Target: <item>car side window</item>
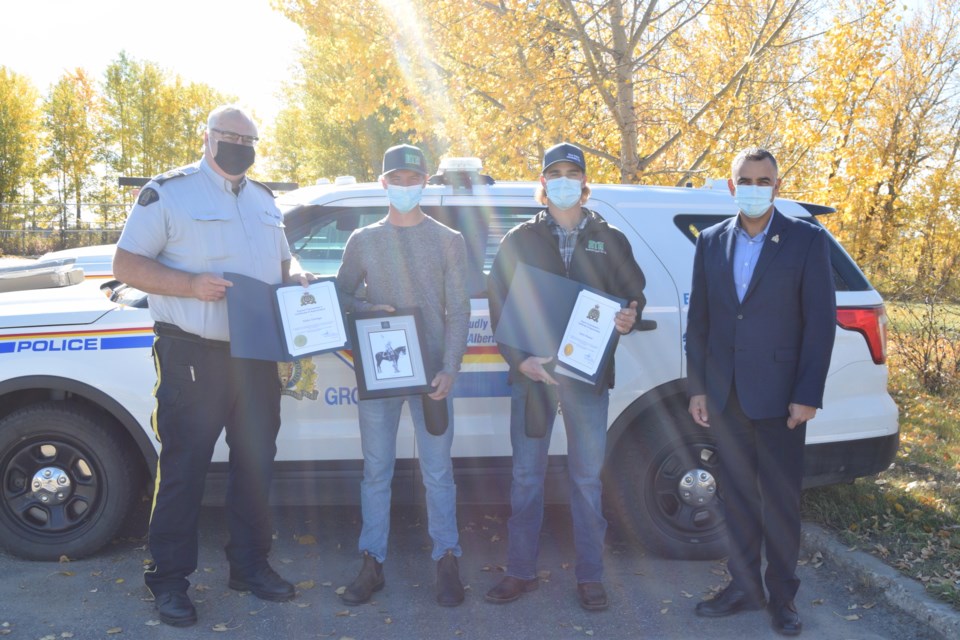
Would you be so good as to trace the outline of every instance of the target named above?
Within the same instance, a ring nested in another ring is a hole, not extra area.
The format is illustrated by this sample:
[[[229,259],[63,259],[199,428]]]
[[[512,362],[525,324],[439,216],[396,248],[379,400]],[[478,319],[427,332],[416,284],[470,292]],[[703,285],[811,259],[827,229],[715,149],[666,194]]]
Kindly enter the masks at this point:
[[[873,289],[863,273],[834,237],[828,233],[830,244],[830,254],[835,290],[840,291],[868,291]],[[679,214],[674,219],[674,223],[678,228],[691,242],[695,243],[700,231],[720,222],[730,216],[702,214]],[[804,219],[817,226],[823,226],[815,216]]]
[[[462,233],[466,244],[468,267],[469,267],[468,286],[472,297],[486,297],[486,276],[490,271],[500,243],[504,235],[516,225],[529,219],[539,211],[538,207],[492,206],[447,206],[445,207],[424,207],[425,212],[444,224]]]
[[[293,254],[299,262],[302,268],[319,276],[336,276],[342,261],[344,247],[350,235],[355,229],[374,223],[384,217],[383,208],[335,208],[333,207],[305,207],[303,211],[290,212],[285,218],[288,241]]]

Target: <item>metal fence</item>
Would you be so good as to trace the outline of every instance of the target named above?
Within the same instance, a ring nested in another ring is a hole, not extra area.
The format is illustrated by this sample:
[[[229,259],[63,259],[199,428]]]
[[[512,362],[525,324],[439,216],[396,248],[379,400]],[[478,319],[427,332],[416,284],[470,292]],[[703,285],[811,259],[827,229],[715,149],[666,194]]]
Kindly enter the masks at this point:
[[[81,218],[77,221],[76,206],[71,203],[0,203],[0,255],[26,256],[37,256],[50,251],[94,245],[115,243],[119,238],[130,205],[123,203],[84,203],[81,208]]]

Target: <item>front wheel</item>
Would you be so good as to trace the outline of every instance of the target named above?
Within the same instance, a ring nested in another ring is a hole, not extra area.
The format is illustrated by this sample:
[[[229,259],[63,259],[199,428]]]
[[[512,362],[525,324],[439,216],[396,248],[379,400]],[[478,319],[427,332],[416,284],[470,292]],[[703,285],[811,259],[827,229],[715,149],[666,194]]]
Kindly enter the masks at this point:
[[[701,560],[720,558],[726,554],[726,537],[721,499],[717,490],[717,475],[719,458],[715,441],[709,431],[694,424],[685,412],[673,411],[649,423],[641,418],[617,445],[617,452],[611,461],[612,473],[607,493],[616,523],[631,538],[639,542],[648,550],[664,557]]]
[[[94,412],[78,404],[49,402],[18,409],[0,422],[0,546],[20,557],[37,560],[56,560],[64,555],[75,558],[91,554],[111,540],[130,511],[138,490],[134,458],[126,441],[103,425]]]

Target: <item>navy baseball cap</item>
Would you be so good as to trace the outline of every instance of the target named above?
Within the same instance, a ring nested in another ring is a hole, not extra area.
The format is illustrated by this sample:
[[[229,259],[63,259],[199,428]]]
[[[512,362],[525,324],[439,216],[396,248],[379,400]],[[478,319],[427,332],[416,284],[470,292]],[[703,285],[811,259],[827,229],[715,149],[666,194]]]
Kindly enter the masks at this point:
[[[391,147],[384,153],[382,174],[384,175],[395,170],[405,169],[417,172],[424,175],[428,175],[424,155],[420,149],[414,146],[406,144],[402,144]]]
[[[546,171],[549,166],[555,163],[563,161],[570,162],[578,166],[585,172],[586,168],[585,158],[582,150],[578,147],[569,143],[560,143],[546,150],[543,159],[543,167],[542,171]]]

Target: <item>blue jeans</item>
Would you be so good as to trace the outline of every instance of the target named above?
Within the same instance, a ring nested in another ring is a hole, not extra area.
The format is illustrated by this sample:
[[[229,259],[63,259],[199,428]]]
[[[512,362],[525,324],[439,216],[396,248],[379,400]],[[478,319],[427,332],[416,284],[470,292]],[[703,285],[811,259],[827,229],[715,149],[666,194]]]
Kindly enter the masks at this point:
[[[605,389],[599,393],[596,387],[561,375],[555,375],[560,385],[558,391],[568,443],[567,455],[572,519],[577,560],[575,570],[578,583],[603,581],[602,553],[607,523],[602,514],[600,477],[605,455],[609,391]],[[509,544],[506,575],[526,580],[535,578],[544,503],[544,482],[547,466],[548,452],[553,426],[552,421],[544,438],[528,438],[525,432],[525,404],[530,381],[519,373],[512,386],[511,415],[511,438],[513,453],[513,473],[511,489],[512,515],[508,522]]]
[[[430,435],[426,430],[421,397],[418,395],[359,401],[359,419],[364,466],[361,488],[362,528],[359,540],[359,551],[366,551],[380,563],[385,562],[390,523],[391,489],[396,457],[396,440],[403,402],[408,402],[414,426],[420,467],[426,491],[429,534],[433,540],[432,559],[439,560],[447,550],[452,550],[457,557],[461,556],[456,517],[456,493],[451,460],[451,448],[454,431],[452,397],[447,398],[449,424],[446,432],[439,436]]]

